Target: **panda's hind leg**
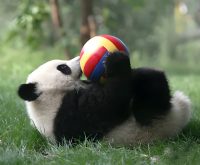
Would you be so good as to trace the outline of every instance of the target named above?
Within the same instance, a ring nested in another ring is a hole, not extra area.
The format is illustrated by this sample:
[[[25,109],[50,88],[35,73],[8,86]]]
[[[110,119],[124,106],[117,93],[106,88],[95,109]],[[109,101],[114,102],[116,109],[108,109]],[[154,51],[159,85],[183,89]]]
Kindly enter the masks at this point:
[[[171,97],[167,79],[164,73],[164,72],[158,70],[147,68],[138,68],[132,70],[132,94],[131,108],[134,115],[137,121],[138,122],[142,125],[147,125],[151,124],[154,119],[157,119],[167,114],[171,107],[171,102],[170,104]]]

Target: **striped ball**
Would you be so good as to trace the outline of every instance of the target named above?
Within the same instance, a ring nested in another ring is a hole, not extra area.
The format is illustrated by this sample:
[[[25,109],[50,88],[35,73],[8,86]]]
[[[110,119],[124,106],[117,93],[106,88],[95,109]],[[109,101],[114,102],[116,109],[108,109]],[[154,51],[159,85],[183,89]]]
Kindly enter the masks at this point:
[[[80,65],[83,72],[87,78],[93,81],[100,81],[104,79],[104,75],[105,69],[103,63],[105,59],[110,53],[110,52],[121,51],[126,52],[124,53],[129,54],[128,49],[124,43],[118,38],[110,35],[105,35],[107,34],[103,35],[96,36],[87,41],[83,47],[80,54]]]

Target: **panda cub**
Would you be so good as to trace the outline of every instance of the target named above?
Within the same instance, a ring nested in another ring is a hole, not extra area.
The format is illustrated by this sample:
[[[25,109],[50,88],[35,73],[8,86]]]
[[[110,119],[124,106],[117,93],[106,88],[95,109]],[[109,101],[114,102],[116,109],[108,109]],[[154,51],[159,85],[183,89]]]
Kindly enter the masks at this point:
[[[146,68],[131,69],[129,57],[120,52],[113,52],[105,61],[105,70],[106,82],[102,84],[80,80],[82,72],[81,71],[78,57],[68,61],[60,60],[53,60],[44,64],[39,67],[29,75],[25,84],[21,84],[18,90],[19,96],[25,101],[28,114],[31,121],[32,125],[36,127],[38,131],[48,139],[62,144],[63,140],[69,141],[73,143],[87,139],[94,140],[104,139],[115,145],[131,145],[139,143],[148,143],[154,140],[170,137],[177,135],[189,121],[190,117],[190,100],[181,92],[177,92],[171,97],[166,77],[163,72],[152,69]]]

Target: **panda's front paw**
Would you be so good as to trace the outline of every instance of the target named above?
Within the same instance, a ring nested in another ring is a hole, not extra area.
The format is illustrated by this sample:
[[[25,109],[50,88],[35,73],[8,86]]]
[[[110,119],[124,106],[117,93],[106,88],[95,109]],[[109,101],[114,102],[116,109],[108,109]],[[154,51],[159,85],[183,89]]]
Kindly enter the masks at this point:
[[[115,53],[112,53],[106,58],[105,63],[105,76],[108,77],[121,76],[125,76],[131,72],[131,68],[130,61],[128,55],[122,52],[113,52]]]

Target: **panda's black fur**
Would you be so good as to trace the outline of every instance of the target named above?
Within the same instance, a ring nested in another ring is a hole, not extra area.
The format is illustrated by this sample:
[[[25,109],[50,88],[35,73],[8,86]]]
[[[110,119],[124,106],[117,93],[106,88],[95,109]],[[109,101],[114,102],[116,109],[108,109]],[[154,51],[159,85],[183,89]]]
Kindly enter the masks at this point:
[[[155,120],[160,120],[169,114],[173,107],[172,102],[172,98],[166,77],[164,72],[148,68],[143,68],[131,69],[130,62],[128,56],[120,52],[115,52],[108,56],[105,62],[105,70],[106,82],[104,83],[79,81],[82,85],[77,85],[67,90],[62,98],[62,100],[53,120],[53,135],[58,143],[62,143],[64,139],[68,141],[75,142],[76,140],[81,141],[85,140],[86,137],[93,140],[98,140],[103,138],[111,132],[125,123],[132,117],[133,117],[136,122],[137,129],[149,128],[154,127],[153,124]],[[39,96],[43,91],[35,92],[35,88],[37,88],[37,81],[28,85],[33,89],[27,90],[28,86],[21,85],[18,91],[19,96],[25,100],[32,101],[31,98]],[[69,67],[67,67],[68,71],[63,74],[70,74]],[[178,127],[176,132],[178,132],[183,126]],[[188,122],[184,121],[182,125],[184,125]],[[146,134],[145,130],[142,134]],[[147,141],[148,143],[148,136]]]
[[[112,129],[121,123],[129,117],[131,113],[129,106],[130,100],[132,96],[131,77],[131,69],[129,60],[127,56],[119,53],[115,53],[115,55],[111,55],[107,60],[105,64],[106,68],[106,74],[107,80],[105,84],[101,84],[97,83],[89,84],[87,88],[81,89],[75,89],[68,91],[64,97],[61,105],[55,119],[54,132],[58,141],[61,141],[64,136],[67,139],[82,139],[82,141],[86,137],[90,139],[100,139]]]
[[[139,68],[137,69],[133,69],[132,72],[132,86],[133,88],[131,106],[132,111],[136,119],[139,123],[143,125],[147,125],[151,124],[152,120],[160,117],[164,115],[169,111],[171,107],[171,102],[170,104],[171,97],[170,90],[168,84],[168,82],[165,75],[162,71],[157,70],[148,68]]]
[[[31,83],[27,84],[23,84],[19,87],[18,91],[18,95],[23,99],[28,101],[32,101],[34,100],[39,96],[36,92],[36,83]]]

